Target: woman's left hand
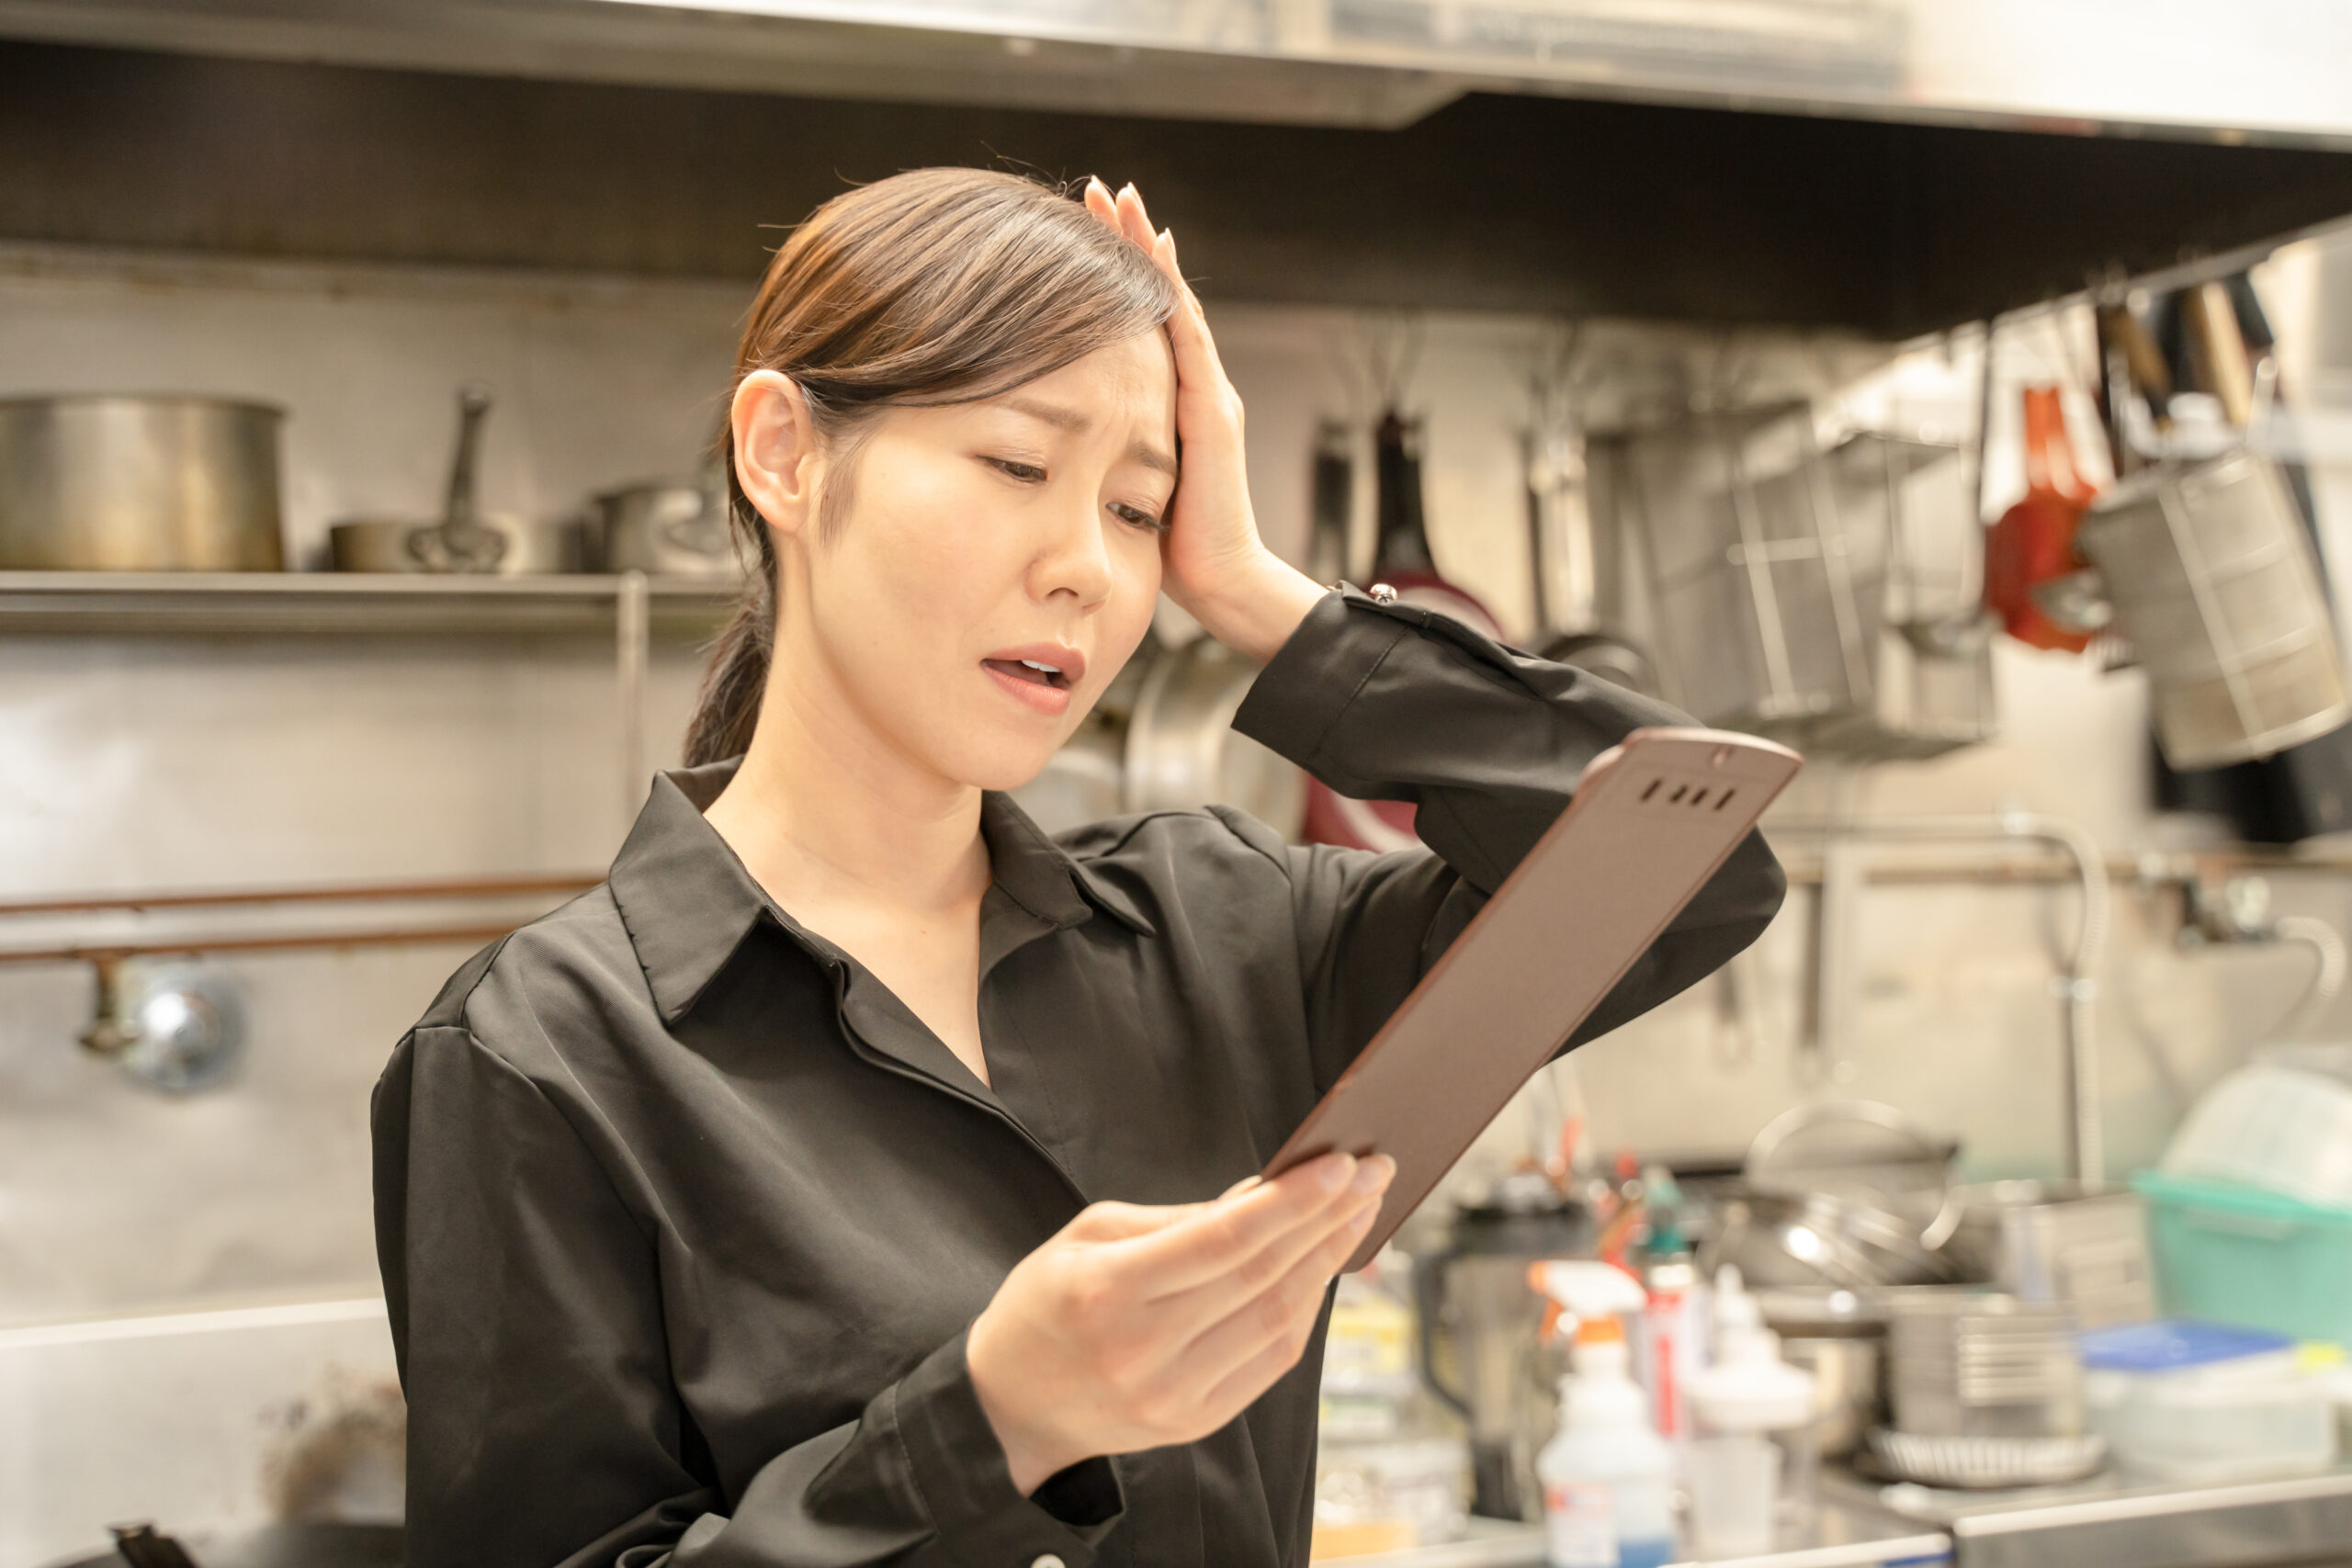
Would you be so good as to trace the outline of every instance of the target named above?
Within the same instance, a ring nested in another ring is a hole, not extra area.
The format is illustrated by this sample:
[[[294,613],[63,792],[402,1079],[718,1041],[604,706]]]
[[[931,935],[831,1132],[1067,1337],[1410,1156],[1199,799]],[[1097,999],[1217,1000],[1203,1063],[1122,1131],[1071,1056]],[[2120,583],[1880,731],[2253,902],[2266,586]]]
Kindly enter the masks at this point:
[[[1202,307],[1180,272],[1173,232],[1154,231],[1142,199],[1131,183],[1114,196],[1100,179],[1091,179],[1084,197],[1089,211],[1145,250],[1175,288],[1178,301],[1167,327],[1177,371],[1176,421],[1182,471],[1168,513],[1169,529],[1163,544],[1164,586],[1171,598],[1221,641],[1261,661],[1271,659],[1326,591],[1268,550],[1259,534],[1247,484],[1243,404],[1219,360]]]

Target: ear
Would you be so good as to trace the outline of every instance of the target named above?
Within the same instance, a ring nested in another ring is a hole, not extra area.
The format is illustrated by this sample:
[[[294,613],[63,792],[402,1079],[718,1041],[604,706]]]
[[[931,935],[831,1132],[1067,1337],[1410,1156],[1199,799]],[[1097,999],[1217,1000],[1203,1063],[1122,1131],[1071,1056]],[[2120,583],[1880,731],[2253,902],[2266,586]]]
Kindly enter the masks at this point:
[[[822,453],[805,393],[792,379],[775,370],[758,370],[745,377],[735,391],[730,414],[736,477],[745,495],[769,525],[785,535],[814,535],[817,491]]]

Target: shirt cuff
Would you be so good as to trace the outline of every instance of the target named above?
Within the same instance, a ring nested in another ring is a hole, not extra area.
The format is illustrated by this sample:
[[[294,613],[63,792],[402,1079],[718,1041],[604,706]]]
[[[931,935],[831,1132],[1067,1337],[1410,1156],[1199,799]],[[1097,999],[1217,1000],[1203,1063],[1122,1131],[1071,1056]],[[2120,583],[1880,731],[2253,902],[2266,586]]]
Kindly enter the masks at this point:
[[[960,1334],[920,1363],[896,1388],[892,1412],[913,1479],[949,1560],[1011,1563],[1023,1568],[1042,1557],[1057,1556],[1070,1568],[1083,1568],[1093,1561],[1094,1550],[1124,1514],[1124,1495],[1114,1469],[1106,1458],[1089,1459],[1049,1478],[1032,1498],[1016,1492],[1003,1451],[968,1373],[965,1335]]]
[[[1344,582],[1321,599],[1259,674],[1232,720],[1232,728],[1311,772],[1333,727],[1397,643],[1408,637],[1427,613],[1400,605],[1385,606]]]

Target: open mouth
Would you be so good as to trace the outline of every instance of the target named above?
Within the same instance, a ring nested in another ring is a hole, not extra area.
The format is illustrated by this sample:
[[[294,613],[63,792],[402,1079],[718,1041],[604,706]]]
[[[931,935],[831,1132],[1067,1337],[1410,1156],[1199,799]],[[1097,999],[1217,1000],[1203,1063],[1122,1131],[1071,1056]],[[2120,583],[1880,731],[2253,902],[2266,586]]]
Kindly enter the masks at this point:
[[[986,667],[1009,678],[1057,690],[1068,690],[1071,683],[1069,674],[1057,666],[1032,660],[985,659],[981,661]]]

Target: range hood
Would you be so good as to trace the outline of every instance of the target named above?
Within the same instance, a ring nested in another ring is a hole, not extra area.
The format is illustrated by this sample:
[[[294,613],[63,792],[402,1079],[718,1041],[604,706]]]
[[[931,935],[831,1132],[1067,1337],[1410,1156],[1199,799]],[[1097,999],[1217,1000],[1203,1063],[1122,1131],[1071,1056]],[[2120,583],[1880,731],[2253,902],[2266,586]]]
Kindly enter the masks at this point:
[[[1543,95],[1999,128],[2352,147],[2352,7],[2293,0],[0,0],[0,37],[259,58],[697,88],[1179,118],[1396,129],[1471,92]]]

